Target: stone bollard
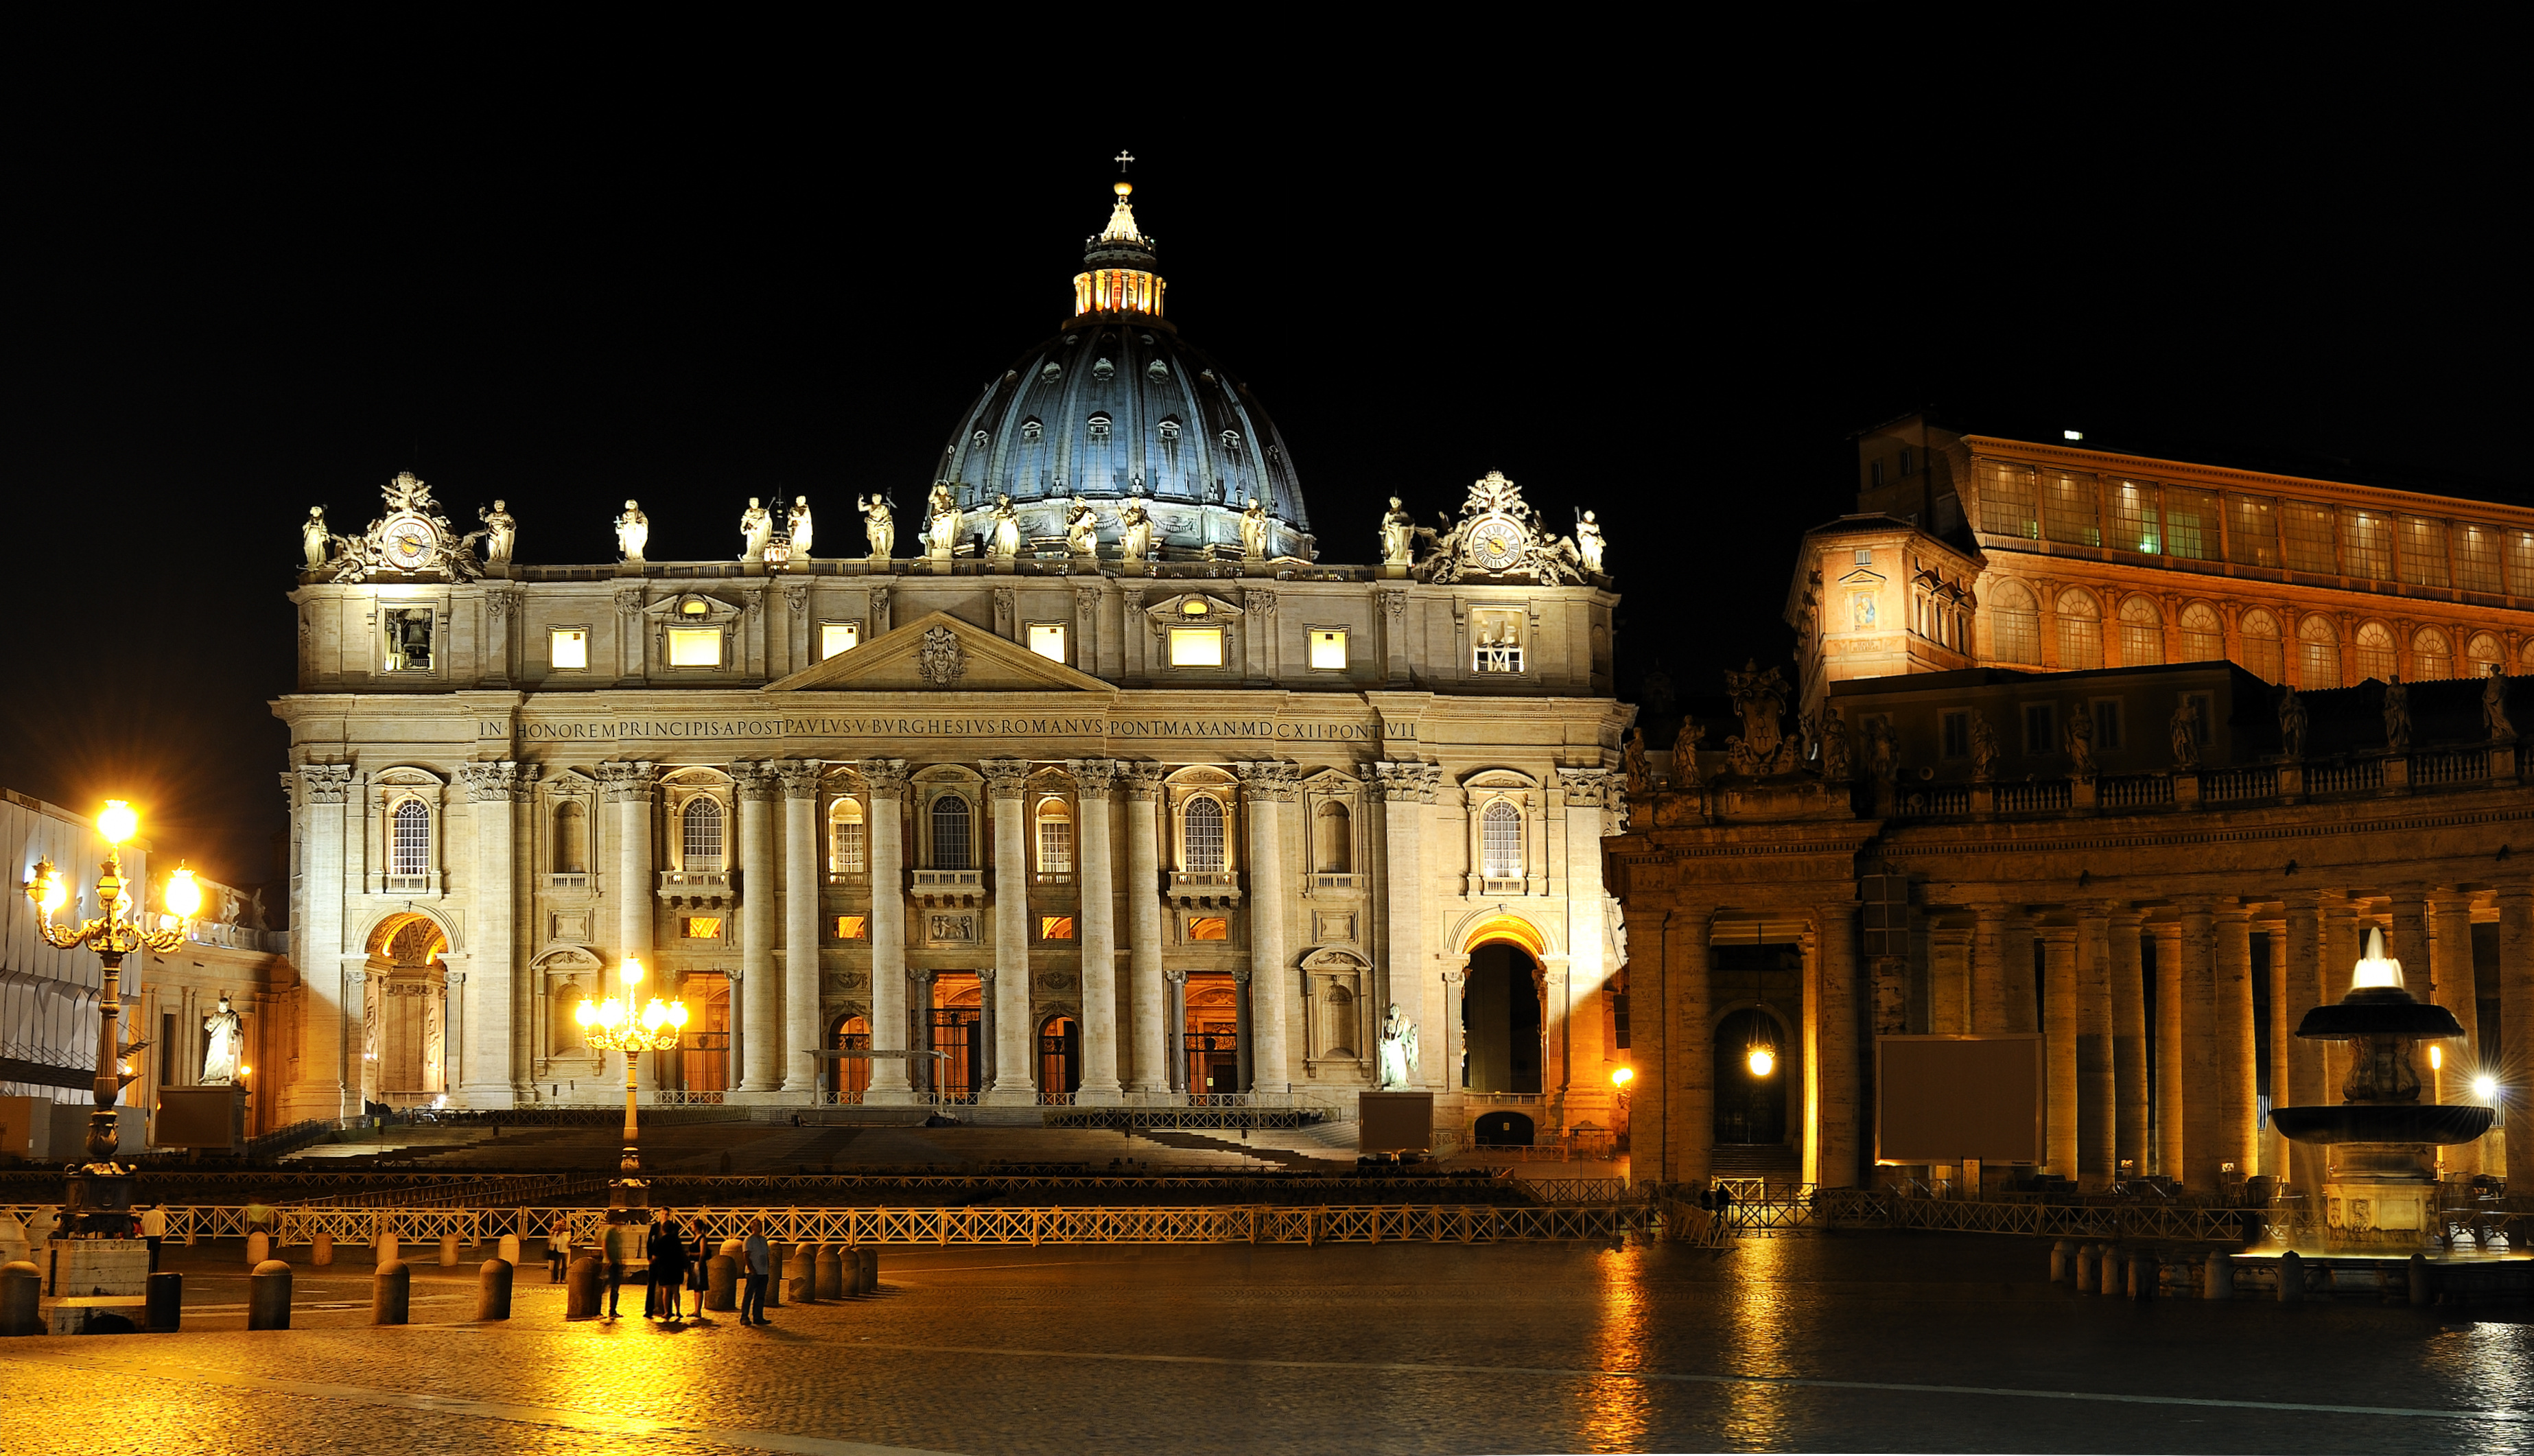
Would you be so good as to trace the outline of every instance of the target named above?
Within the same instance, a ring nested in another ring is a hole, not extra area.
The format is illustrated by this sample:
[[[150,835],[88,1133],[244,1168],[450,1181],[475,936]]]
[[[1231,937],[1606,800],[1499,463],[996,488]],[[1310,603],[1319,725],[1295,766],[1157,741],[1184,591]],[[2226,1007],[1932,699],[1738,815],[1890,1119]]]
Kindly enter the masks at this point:
[[[703,1306],[707,1311],[729,1311],[737,1308],[737,1293],[738,1261],[726,1253],[712,1255],[705,1263],[706,1285]]]
[[[2277,1298],[2280,1303],[2301,1303],[2305,1297],[2305,1280],[2302,1256],[2297,1251],[2290,1249],[2281,1255],[2278,1265],[2278,1279]]]
[[[2094,1244],[2080,1244],[2075,1251],[2073,1283],[2076,1292],[2082,1294],[2094,1294],[2099,1251]]]
[[[40,1271],[30,1261],[13,1260],[0,1269],[0,1337],[42,1334],[46,1327],[40,1308],[42,1279]]]
[[[720,1254],[744,1260],[745,1250],[745,1239],[733,1237],[724,1240],[716,1251]]]
[[[333,1256],[333,1238],[331,1232],[321,1231],[314,1235],[311,1259],[312,1265],[320,1267],[331,1266]]]
[[[579,1320],[595,1318],[600,1314],[604,1290],[604,1261],[595,1255],[584,1255],[572,1262],[567,1271],[567,1320]]]
[[[442,1267],[456,1267],[459,1261],[460,1243],[457,1234],[448,1233],[443,1236],[440,1243],[440,1255],[439,1262]]]
[[[841,1300],[846,1298],[843,1252],[836,1245],[822,1245],[816,1250],[814,1268],[814,1298],[818,1300]]]
[[[374,1263],[380,1267],[399,1260],[399,1248],[397,1237],[392,1230],[380,1233],[374,1244]]]
[[[403,1261],[392,1258],[380,1264],[374,1273],[373,1321],[374,1325],[405,1325],[409,1319],[411,1271]]]
[[[763,1303],[766,1309],[782,1307],[786,1268],[782,1245],[769,1242],[769,1252],[768,1256],[770,1276],[767,1280]]]
[[[154,1333],[179,1332],[181,1319],[182,1274],[173,1271],[151,1274],[148,1279],[146,1298],[144,1330]]]
[[[497,1256],[514,1269],[520,1261],[521,1250],[519,1237],[514,1234],[501,1236],[497,1249]]]
[[[251,1273],[248,1329],[253,1330],[287,1330],[290,1326],[291,1270],[283,1261],[268,1259],[258,1264]]]
[[[2158,1262],[2152,1253],[2142,1252],[2131,1255],[2128,1265],[2127,1293],[2131,1299],[2141,1302],[2149,1302],[2155,1298],[2160,1274]]]
[[[860,1293],[865,1296],[876,1295],[878,1288],[878,1254],[876,1245],[864,1245],[859,1249]]]
[[[2202,1295],[2205,1300],[2220,1301],[2232,1300],[2234,1294],[2234,1271],[2231,1253],[2222,1249],[2210,1250],[2205,1259]]]
[[[475,1317],[477,1321],[506,1320],[510,1318],[514,1271],[514,1263],[497,1257],[484,1261],[479,1270],[479,1295]]]
[[[782,1271],[788,1297],[794,1302],[803,1304],[815,1304],[817,1297],[815,1286],[815,1251],[814,1246],[795,1244]]]
[[[2070,1241],[2062,1240],[2054,1243],[2050,1251],[2050,1281],[2055,1284],[2068,1284],[2071,1278],[2074,1248]]]
[[[2409,1304],[2414,1306],[2427,1306],[2433,1303],[2432,1270],[2424,1255],[2416,1252],[2409,1256],[2407,1263]]]
[[[246,1258],[251,1270],[272,1259],[270,1235],[263,1232],[249,1233],[246,1239]]]

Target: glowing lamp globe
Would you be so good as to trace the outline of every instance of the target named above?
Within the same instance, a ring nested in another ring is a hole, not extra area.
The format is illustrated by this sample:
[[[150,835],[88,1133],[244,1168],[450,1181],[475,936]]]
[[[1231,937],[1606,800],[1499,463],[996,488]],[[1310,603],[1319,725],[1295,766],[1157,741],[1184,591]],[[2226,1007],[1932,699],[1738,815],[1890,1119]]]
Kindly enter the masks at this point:
[[[1754,1077],[1767,1077],[1772,1073],[1775,1063],[1775,1058],[1772,1050],[1764,1046],[1751,1048],[1745,1062]]]
[[[2496,1079],[2488,1074],[2475,1078],[2472,1085],[2473,1095],[2486,1102],[2494,1101],[2497,1096],[2499,1089]]]
[[[137,833],[138,819],[137,814],[126,801],[110,800],[95,819],[97,830],[109,843],[119,845],[129,840]]]
[[[169,912],[184,920],[192,920],[202,906],[202,891],[193,872],[181,865],[171,876],[164,896],[164,902]]]
[[[1611,1081],[1616,1086],[1624,1088],[1634,1077],[1633,1068],[1622,1066],[1613,1069],[1610,1074]]]

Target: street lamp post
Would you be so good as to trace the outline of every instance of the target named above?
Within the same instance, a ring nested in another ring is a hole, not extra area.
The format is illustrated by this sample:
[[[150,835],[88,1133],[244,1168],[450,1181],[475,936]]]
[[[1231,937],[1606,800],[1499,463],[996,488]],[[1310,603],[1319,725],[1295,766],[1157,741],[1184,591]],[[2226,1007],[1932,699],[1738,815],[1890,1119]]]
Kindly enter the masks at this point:
[[[673,1050],[689,1015],[685,1004],[654,998],[637,1018],[634,1011],[636,988],[644,973],[637,958],[628,955],[620,970],[625,999],[595,1003],[583,999],[574,1009],[575,1020],[584,1030],[589,1046],[626,1055],[624,1146],[618,1179],[611,1182],[610,1224],[648,1224],[647,1183],[640,1176],[636,1104],[636,1058],[640,1053]]]
[[[102,969],[92,1113],[85,1147],[90,1161],[70,1175],[63,1207],[72,1230],[96,1237],[127,1233],[133,1173],[114,1161],[120,1143],[114,1108],[124,1086],[139,1074],[123,1071],[124,1059],[148,1046],[147,1041],[121,1045],[120,966],[135,950],[168,951],[184,943],[187,925],[201,906],[201,891],[191,871],[180,866],[169,878],[162,899],[169,912],[157,930],[147,930],[120,862],[120,847],[138,832],[138,817],[125,801],[108,801],[95,825],[110,846],[97,884],[100,914],[72,926],[54,926],[52,917],[70,897],[62,875],[49,860],[40,861],[23,889],[38,911],[38,932],[47,944],[66,949],[87,946],[99,956]]]

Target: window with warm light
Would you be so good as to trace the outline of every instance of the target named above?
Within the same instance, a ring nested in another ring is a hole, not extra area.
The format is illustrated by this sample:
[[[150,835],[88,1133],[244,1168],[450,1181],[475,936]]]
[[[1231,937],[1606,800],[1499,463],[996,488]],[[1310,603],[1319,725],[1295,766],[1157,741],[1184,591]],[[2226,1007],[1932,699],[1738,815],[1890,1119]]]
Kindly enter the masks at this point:
[[[430,813],[427,807],[417,800],[408,799],[397,805],[392,816],[392,833],[390,874],[397,876],[419,876],[429,873]]]
[[[858,622],[824,622],[820,628],[820,656],[822,660],[838,655],[859,645],[862,625]]]
[[[1026,643],[1030,651],[1054,661],[1064,662],[1066,657],[1066,628],[1060,624],[1030,624],[1027,629]]]
[[[1227,917],[1187,917],[1185,939],[1190,941],[1224,941],[1229,940],[1229,923]]]
[[[1038,874],[1053,876],[1069,876],[1074,870],[1072,814],[1069,806],[1061,799],[1050,798],[1041,802],[1036,813]]]
[[[1215,627],[1194,628],[1175,627],[1170,632],[1171,665],[1176,667],[1220,667],[1224,660],[1223,632]]]
[[[717,939],[721,936],[722,918],[715,916],[689,916],[682,919],[682,936],[687,939]]]
[[[681,813],[680,869],[693,872],[719,872],[723,867],[724,845],[724,815],[721,805],[711,798],[699,797],[689,801]]]
[[[1208,795],[1189,799],[1182,816],[1183,871],[1190,873],[1219,873],[1227,868],[1227,818],[1223,804]]]
[[[588,664],[587,631],[579,628],[556,628],[550,632],[550,666],[555,669],[585,669]]]
[[[1344,670],[1347,666],[1347,632],[1342,629],[1313,629],[1309,634],[1309,667],[1315,670]]]
[[[830,809],[830,874],[858,874],[865,872],[865,814],[858,800],[840,797]]]
[[[671,628],[666,631],[669,665],[675,667],[717,667],[721,664],[722,633],[718,628]]]
[[[868,916],[838,916],[833,919],[833,939],[851,940],[868,939]]]
[[[1075,939],[1074,918],[1069,916],[1043,916],[1039,918],[1040,939],[1044,940],[1070,940]]]

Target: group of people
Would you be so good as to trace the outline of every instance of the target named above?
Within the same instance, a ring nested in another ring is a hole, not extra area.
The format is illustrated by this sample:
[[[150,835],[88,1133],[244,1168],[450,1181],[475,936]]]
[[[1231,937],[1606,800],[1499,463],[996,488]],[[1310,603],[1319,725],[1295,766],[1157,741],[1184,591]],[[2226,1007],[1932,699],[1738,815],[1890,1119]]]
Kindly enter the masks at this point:
[[[646,1225],[609,1224],[603,1247],[606,1269],[608,1318],[619,1318],[619,1290],[631,1279],[635,1258],[647,1259],[648,1275],[643,1318],[682,1324],[687,1293],[693,1292],[695,1318],[702,1318],[707,1286],[706,1255],[700,1228],[692,1231],[673,1210],[661,1210],[656,1220]],[[767,1285],[773,1274],[771,1245],[765,1237],[761,1219],[750,1219],[742,1250],[740,1323],[771,1325],[764,1313]]]

